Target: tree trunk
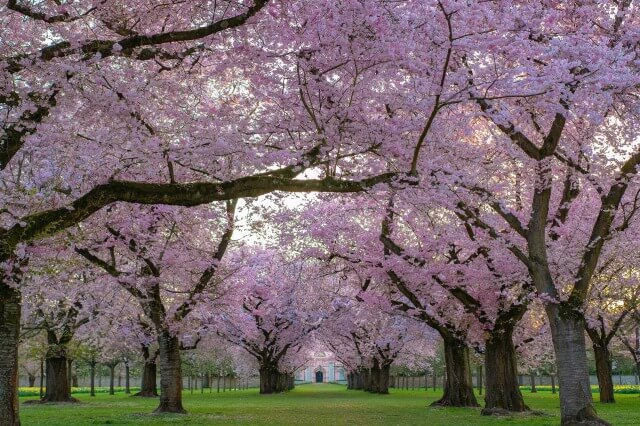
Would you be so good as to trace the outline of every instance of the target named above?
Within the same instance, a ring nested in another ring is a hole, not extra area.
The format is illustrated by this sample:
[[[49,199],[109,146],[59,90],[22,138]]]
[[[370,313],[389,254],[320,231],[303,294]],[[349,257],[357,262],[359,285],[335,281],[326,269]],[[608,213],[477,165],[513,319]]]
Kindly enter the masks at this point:
[[[285,384],[283,378],[283,374],[278,371],[277,367],[269,363],[263,363],[259,369],[260,377],[260,394],[265,394],[278,393],[282,392],[286,390]]]
[[[369,382],[370,382],[368,391],[374,393],[379,393],[380,387],[380,373],[381,375],[380,366],[378,360],[374,358],[372,367],[369,371]]]
[[[141,386],[141,390],[133,396],[148,397],[158,397],[157,386],[157,368],[155,360],[148,360],[144,362],[143,372]]]
[[[90,396],[96,397],[95,390],[95,384],[96,366],[96,362],[91,360],[90,365]]]
[[[44,358],[40,358],[40,369],[39,392],[39,396],[41,400],[44,396]]]
[[[130,367],[129,362],[126,362],[125,365],[125,392],[126,394],[130,394],[131,393],[130,388]]]
[[[612,365],[611,354],[606,344],[597,345],[594,341],[593,346],[595,357],[596,370],[599,388],[599,401],[602,403],[615,403],[614,392],[614,388],[612,374]]]
[[[384,363],[381,367],[379,373],[379,385],[378,394],[389,394],[390,372],[390,368],[391,368],[390,364]]]
[[[67,372],[68,376],[69,388],[71,389],[73,382],[73,377],[72,379],[73,374],[72,369],[73,371],[73,360],[68,358],[67,359]]]
[[[444,340],[446,379],[443,395],[441,399],[433,403],[434,406],[471,407],[479,407],[473,391],[472,377],[469,355],[469,349],[465,342],[458,339],[447,333],[441,333]]]
[[[202,388],[210,388],[210,377],[209,373],[205,373],[203,374],[202,383]]]
[[[364,388],[364,378],[363,371],[364,370],[360,369],[356,372],[356,377],[355,375],[356,381],[355,388],[353,389],[359,390],[363,390]]]
[[[362,389],[365,391],[371,391],[371,370],[369,369],[363,369],[361,373],[363,384]]]
[[[21,299],[19,291],[7,285],[3,280],[3,276],[0,276],[0,343],[0,388],[0,426],[15,426],[20,425],[18,405],[18,352],[21,310]],[[4,271],[0,270],[0,274],[4,275]]]
[[[116,365],[112,364],[110,365],[109,366],[110,374],[109,391],[109,395],[113,395],[115,394],[114,390],[115,380],[115,366]]]
[[[31,373],[27,373],[28,375],[28,386],[32,388],[36,386],[35,385],[36,378],[35,374]]]
[[[180,413],[186,413],[182,405],[182,381],[181,366],[180,347],[179,340],[176,336],[172,336],[166,329],[158,333],[161,385],[160,404],[155,412],[159,413],[163,412]]]
[[[577,425],[609,425],[606,421],[599,418],[594,407],[590,388],[584,331],[584,322],[583,318],[577,318],[577,314],[573,312],[561,312],[561,307],[556,304],[547,304],[546,311],[549,319],[558,370],[558,375],[561,412],[561,422],[562,426]]]
[[[54,347],[50,347],[46,359],[46,386],[45,395],[42,402],[73,402],[76,400],[71,397],[71,392],[68,374],[68,363],[64,349]]]
[[[532,372],[529,374],[530,378],[530,383],[531,393],[537,393],[535,378],[535,374]]]
[[[551,377],[551,380],[552,394],[556,394],[555,376],[554,374],[551,374],[550,379]]]
[[[483,369],[482,365],[478,365],[476,369],[477,382],[476,385],[479,395],[482,395],[483,391]]]

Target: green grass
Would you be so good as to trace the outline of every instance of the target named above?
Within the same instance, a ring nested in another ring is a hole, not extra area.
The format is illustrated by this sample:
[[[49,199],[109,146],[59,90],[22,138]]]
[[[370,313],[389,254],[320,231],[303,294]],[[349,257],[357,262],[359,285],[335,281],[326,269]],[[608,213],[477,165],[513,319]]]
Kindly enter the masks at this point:
[[[78,404],[29,404],[20,406],[23,425],[71,426],[80,425],[114,424],[143,425],[176,424],[207,425],[211,424],[264,425],[414,425],[422,424],[437,425],[559,425],[559,397],[548,392],[524,393],[527,404],[533,409],[545,413],[538,416],[515,416],[503,418],[492,418],[481,416],[478,409],[436,408],[427,407],[441,394],[432,390],[409,391],[391,390],[391,395],[374,395],[359,391],[347,391],[344,385],[300,385],[291,393],[272,395],[258,395],[257,389],[219,393],[184,393],[184,403],[189,415],[150,414],[157,404],[157,399],[141,399],[122,394],[113,396],[100,394],[94,398],[82,393],[76,396],[82,402]],[[599,414],[614,425],[636,425],[640,423],[640,396],[619,394],[615,405],[595,404]],[[25,401],[34,398],[24,397],[20,401]]]

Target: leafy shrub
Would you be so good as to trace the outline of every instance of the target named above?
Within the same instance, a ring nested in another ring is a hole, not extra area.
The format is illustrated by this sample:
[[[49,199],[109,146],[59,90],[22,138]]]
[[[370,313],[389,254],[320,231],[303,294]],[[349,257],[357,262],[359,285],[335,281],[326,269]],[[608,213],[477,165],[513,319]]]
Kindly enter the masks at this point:
[[[24,397],[28,397],[33,396],[37,397],[40,395],[40,391],[38,387],[20,387],[18,391],[19,396]],[[73,387],[71,393],[74,394],[90,394],[90,387]],[[96,387],[94,392],[104,394],[109,392],[109,387]],[[114,387],[114,392],[120,393],[125,391],[125,387]],[[130,389],[132,393],[139,391],[139,388],[135,387],[131,387]]]

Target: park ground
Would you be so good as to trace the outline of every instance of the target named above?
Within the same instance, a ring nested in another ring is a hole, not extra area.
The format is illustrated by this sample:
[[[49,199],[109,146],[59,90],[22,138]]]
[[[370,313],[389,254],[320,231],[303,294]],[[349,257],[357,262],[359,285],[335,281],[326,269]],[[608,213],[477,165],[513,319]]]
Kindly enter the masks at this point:
[[[112,396],[103,393],[93,398],[86,394],[75,395],[81,402],[77,404],[21,404],[22,425],[69,426],[107,424],[150,425],[175,424],[206,425],[210,424],[249,425],[432,425],[462,426],[471,425],[559,425],[559,397],[549,392],[524,393],[527,404],[536,411],[536,415],[519,415],[499,418],[481,416],[479,409],[433,408],[428,406],[441,394],[440,390],[392,390],[390,395],[376,395],[354,390],[347,390],[345,386],[326,384],[300,385],[286,394],[259,395],[256,389],[219,393],[184,392],[184,406],[190,413],[186,415],[168,414],[157,415],[151,413],[157,404],[157,399],[142,399],[120,393]],[[599,414],[614,425],[640,425],[640,395],[616,394],[617,404],[595,404]],[[22,403],[34,397],[21,397]]]

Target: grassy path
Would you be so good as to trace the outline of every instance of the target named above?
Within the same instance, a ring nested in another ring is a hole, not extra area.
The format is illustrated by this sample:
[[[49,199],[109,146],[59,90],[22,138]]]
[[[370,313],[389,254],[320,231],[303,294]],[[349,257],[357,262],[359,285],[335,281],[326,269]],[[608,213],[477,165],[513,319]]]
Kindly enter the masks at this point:
[[[299,385],[294,391],[284,394],[260,396],[255,389],[222,393],[185,393],[184,407],[189,411],[189,415],[155,415],[150,413],[158,403],[156,399],[139,399],[122,394],[111,396],[102,394],[93,398],[86,395],[76,395],[82,403],[65,405],[21,405],[21,414],[23,425],[64,426],[109,424],[120,425],[156,425],[165,424],[216,425],[360,425],[432,425],[436,426],[499,425],[559,425],[559,402],[557,396],[546,392],[540,392],[536,394],[525,393],[525,399],[532,409],[542,411],[543,416],[517,416],[502,418],[490,418],[481,416],[478,409],[428,408],[429,403],[435,400],[440,392],[426,391],[394,391],[389,395],[373,395],[358,391],[347,391],[343,385]],[[618,402],[614,405],[597,405],[598,412],[614,425],[640,425],[640,397],[636,395],[616,395]],[[34,398],[24,397],[22,401]]]

